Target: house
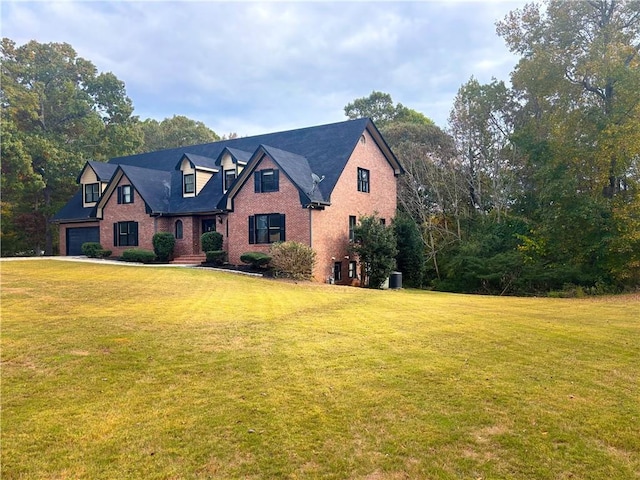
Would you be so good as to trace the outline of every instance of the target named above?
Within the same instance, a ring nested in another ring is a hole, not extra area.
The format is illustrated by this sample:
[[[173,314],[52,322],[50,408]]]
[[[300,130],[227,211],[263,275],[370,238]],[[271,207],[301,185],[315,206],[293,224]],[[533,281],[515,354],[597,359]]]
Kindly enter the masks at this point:
[[[356,260],[349,257],[349,241],[359,217],[375,213],[388,222],[393,218],[396,208],[397,176],[403,173],[402,167],[370,119],[358,119],[331,124],[114,158],[107,163],[88,161],[77,178],[81,189],[54,218],[60,226],[60,252],[65,255],[79,255],[84,242],[97,241],[118,256],[126,249],[134,247],[152,249],[152,237],[157,232],[172,232],[176,239],[176,260],[205,259],[200,244],[201,233],[214,230],[222,233],[230,264],[240,264],[240,256],[247,251],[268,251],[272,242],[294,240],[309,245],[316,251],[317,261],[314,276],[317,281],[333,280],[337,283],[350,283],[359,274]]]

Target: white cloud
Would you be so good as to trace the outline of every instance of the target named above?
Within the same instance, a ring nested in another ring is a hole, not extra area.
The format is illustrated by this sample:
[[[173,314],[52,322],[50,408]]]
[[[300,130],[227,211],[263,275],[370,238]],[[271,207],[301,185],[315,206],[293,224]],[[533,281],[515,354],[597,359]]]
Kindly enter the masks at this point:
[[[1,17],[3,34],[20,45],[32,39],[42,42],[67,42],[102,71],[112,71],[123,81],[140,117],[162,118],[180,114],[202,121],[219,133],[235,132],[245,135],[343,120],[343,105],[374,90],[389,92],[396,101],[420,111],[444,127],[456,90],[474,74],[482,82],[494,77],[506,80],[515,62],[495,33],[494,22],[526,2],[500,2],[484,0],[475,2],[301,2],[234,3],[224,2],[55,2],[3,2]]]

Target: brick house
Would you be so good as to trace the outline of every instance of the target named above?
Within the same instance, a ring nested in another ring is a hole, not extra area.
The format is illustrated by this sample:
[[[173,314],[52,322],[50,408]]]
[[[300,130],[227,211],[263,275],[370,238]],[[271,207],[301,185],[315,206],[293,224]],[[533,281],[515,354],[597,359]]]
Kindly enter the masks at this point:
[[[152,237],[157,232],[172,232],[176,238],[176,261],[203,260],[199,237],[208,230],[222,233],[230,264],[240,264],[240,256],[247,251],[268,251],[272,242],[294,240],[310,245],[316,252],[317,260],[314,277],[318,281],[333,280],[337,283],[350,283],[358,277],[359,267],[348,251],[350,236],[359,217],[375,213],[389,223],[396,209],[397,176],[403,172],[402,167],[370,119],[357,119],[338,123],[114,158],[107,163],[88,161],[78,177],[81,189],[54,218],[60,226],[60,250],[62,255],[80,255],[83,242],[98,241],[117,257],[126,249],[134,247],[152,249]]]

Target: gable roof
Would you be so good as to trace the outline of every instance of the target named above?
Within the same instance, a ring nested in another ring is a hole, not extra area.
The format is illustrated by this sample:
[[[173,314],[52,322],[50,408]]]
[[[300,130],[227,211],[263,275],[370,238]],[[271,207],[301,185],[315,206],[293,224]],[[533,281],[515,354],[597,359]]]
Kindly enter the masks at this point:
[[[299,191],[300,198],[302,206],[307,206],[312,203],[325,204],[329,204],[328,200],[323,197],[321,192],[313,179],[313,173],[306,157],[270,146],[264,145],[260,145],[235,183],[228,193],[228,198],[231,199],[253,173],[260,160],[266,155],[271,158]],[[226,208],[231,208],[230,202],[227,202]]]
[[[221,165],[222,161],[222,157],[223,157],[225,153],[229,153],[235,161],[235,163],[239,163],[244,164],[248,163],[248,162],[252,156],[252,153],[247,151],[236,149],[237,148],[224,147],[218,157],[216,161],[216,165]]]
[[[238,163],[248,165],[244,170],[253,169],[251,161],[257,163],[265,153],[275,161],[300,192],[301,204],[306,205],[311,203],[328,204],[333,190],[362,134],[367,131],[381,150],[396,175],[404,171],[371,119],[363,118],[318,126],[219,141],[211,143],[181,147],[109,159],[109,163],[87,162],[100,178],[114,179],[118,168],[128,177],[153,212],[167,214],[210,212],[225,208],[232,189],[247,178],[250,172],[243,171],[232,188],[225,195],[219,175],[214,175],[195,197],[182,198],[182,180],[179,165],[183,158],[187,158],[193,166],[219,172],[223,153],[228,152]],[[62,215],[64,211],[72,215],[85,214],[75,207],[66,207],[55,216],[58,220],[78,217]],[[312,174],[324,180],[314,182]]]
[[[91,160],[86,162],[86,163],[76,180],[80,184],[80,179],[87,168],[91,168],[96,175],[98,181],[103,182],[108,182],[118,166],[113,164]]]
[[[191,164],[193,168],[201,167],[208,170],[219,171],[215,159],[191,153],[184,153],[184,154],[176,167],[177,170],[183,158],[186,158]]]
[[[182,147],[110,159],[109,163],[136,165],[140,167],[167,171],[172,170],[185,153],[198,155],[219,160],[225,148],[238,159],[252,151],[251,157],[262,144],[305,157],[312,172],[326,179],[318,186],[324,199],[329,197],[351,154],[365,130],[369,132],[387,159],[396,174],[403,173],[402,167],[371,120],[367,118],[363,118],[324,125],[220,141],[211,143]]]

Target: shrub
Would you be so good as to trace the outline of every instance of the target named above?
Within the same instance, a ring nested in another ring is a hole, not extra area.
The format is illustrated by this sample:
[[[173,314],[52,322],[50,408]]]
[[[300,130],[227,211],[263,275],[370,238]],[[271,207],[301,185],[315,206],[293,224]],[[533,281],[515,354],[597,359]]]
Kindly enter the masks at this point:
[[[223,235],[217,232],[207,232],[201,235],[201,242],[202,250],[206,252],[213,251],[218,251],[222,250],[223,240]]]
[[[135,249],[128,249],[123,251],[121,258],[123,261],[130,262],[150,263],[154,261],[156,257],[154,252],[149,250],[141,249]]]
[[[216,265],[221,265],[227,261],[227,252],[223,250],[216,250],[212,251],[206,251],[206,263],[212,263]]]
[[[159,261],[164,262],[168,262],[173,257],[173,253],[175,245],[175,238],[173,234],[168,232],[160,232],[153,235],[152,242],[155,255]]]
[[[112,255],[112,251],[110,250],[100,250],[96,252],[97,258],[106,258],[111,256]]]
[[[81,245],[81,249],[82,253],[88,257],[93,258],[99,258],[97,252],[102,251],[103,249],[100,243],[96,242],[86,242]]]
[[[271,260],[271,256],[267,254],[260,252],[246,252],[241,255],[240,259],[243,263],[250,264],[254,268],[259,268],[267,266]]]
[[[384,226],[375,213],[374,215],[361,217],[354,230],[354,241],[351,246],[352,252],[358,256],[363,266],[363,285],[373,288],[380,288],[395,267],[395,258],[397,254],[396,240],[392,228]]]
[[[304,244],[293,241],[278,243],[273,244],[270,249],[271,261],[270,266],[275,270],[276,274],[299,280],[311,279],[313,268],[316,262],[316,252],[310,247]]]

